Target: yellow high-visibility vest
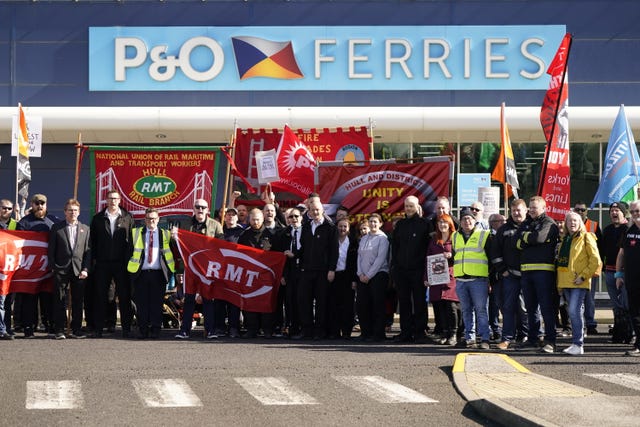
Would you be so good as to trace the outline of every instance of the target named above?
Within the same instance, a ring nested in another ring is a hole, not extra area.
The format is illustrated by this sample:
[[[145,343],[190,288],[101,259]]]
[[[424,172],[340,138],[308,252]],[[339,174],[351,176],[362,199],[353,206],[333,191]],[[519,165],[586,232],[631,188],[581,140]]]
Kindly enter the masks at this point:
[[[132,235],[134,244],[133,253],[128,263],[128,267],[127,268],[130,273],[136,273],[142,264],[142,253],[144,252],[143,227],[137,227],[132,230]],[[160,247],[161,253],[165,260],[169,269],[172,273],[175,272],[175,263],[173,255],[168,243],[170,239],[170,230],[159,229],[162,239]]]
[[[454,272],[454,277],[461,277],[466,275],[477,277],[488,277],[489,269],[489,262],[484,248],[488,239],[490,232],[487,230],[481,230],[475,229],[465,243],[462,233],[458,232],[454,232],[452,238],[453,249],[455,253],[453,270]]]

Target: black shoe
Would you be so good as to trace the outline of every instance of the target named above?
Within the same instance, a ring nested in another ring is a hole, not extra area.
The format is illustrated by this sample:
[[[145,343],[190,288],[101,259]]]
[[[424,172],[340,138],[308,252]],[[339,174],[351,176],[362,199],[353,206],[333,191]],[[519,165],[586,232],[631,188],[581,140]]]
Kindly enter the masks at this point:
[[[33,339],[34,337],[34,333],[32,328],[31,327],[27,327],[25,328],[24,329],[24,338],[27,339]]]
[[[6,333],[1,334],[0,337],[1,340],[14,340],[14,336],[10,334],[5,332]]]
[[[596,327],[591,327],[587,328],[587,335],[591,336],[592,335],[598,335],[599,333]]]
[[[291,336],[292,341],[293,340],[307,340],[311,339],[311,337],[304,334],[298,334]]]
[[[122,338],[127,339],[131,337],[131,332],[128,330],[123,330],[122,333]]]
[[[103,337],[102,332],[94,332],[90,335],[90,339],[91,338],[99,339]]]
[[[393,342],[398,343],[406,343],[413,342],[413,337],[406,335],[400,334],[393,337]]]
[[[72,332],[69,336],[69,338],[74,339],[85,339],[86,337],[82,332],[78,331],[74,332]]]
[[[257,338],[257,332],[252,331],[248,331],[240,338],[247,339],[253,339]]]

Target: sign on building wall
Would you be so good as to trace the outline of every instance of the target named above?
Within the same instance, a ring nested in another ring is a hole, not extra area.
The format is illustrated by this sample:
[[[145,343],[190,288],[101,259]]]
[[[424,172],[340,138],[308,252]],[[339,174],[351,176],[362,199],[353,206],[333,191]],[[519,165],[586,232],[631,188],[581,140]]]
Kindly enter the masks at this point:
[[[466,90],[538,90],[547,88],[549,78],[544,74],[567,28],[563,25],[524,25],[520,26],[368,26],[180,27],[90,27],[89,32],[89,90],[96,91],[315,91]]]

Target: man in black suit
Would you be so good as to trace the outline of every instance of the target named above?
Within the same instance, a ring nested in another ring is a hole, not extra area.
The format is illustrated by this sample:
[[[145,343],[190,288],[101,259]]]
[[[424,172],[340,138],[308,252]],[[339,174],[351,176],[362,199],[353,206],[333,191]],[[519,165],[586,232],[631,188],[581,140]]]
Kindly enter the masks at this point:
[[[112,279],[115,283],[119,304],[123,338],[129,337],[133,311],[131,303],[131,287],[126,268],[130,253],[131,231],[134,221],[130,213],[119,205],[121,200],[119,192],[111,189],[107,194],[107,207],[93,216],[91,224],[91,242],[92,258],[95,264],[93,272],[93,302],[92,319],[87,319],[94,329],[93,337],[101,339],[109,302],[109,292]]]
[[[307,339],[312,338],[318,340],[325,338],[327,323],[327,303],[329,283],[334,281],[339,248],[337,227],[325,217],[323,206],[319,199],[314,198],[309,203],[308,215],[310,220],[302,225],[301,238],[302,253],[301,257],[302,273],[298,295],[302,333],[292,338],[295,339]]]
[[[85,280],[88,276],[91,259],[91,255],[89,243],[89,227],[79,222],[78,217],[80,213],[80,203],[75,199],[69,199],[65,204],[64,210],[65,220],[57,223],[52,226],[49,237],[48,255],[49,265],[53,268],[55,285],[53,301],[53,307],[55,331],[55,339],[65,339],[64,329],[67,322],[66,310],[68,297],[71,291],[71,338],[85,338],[81,331]]]
[[[158,228],[159,214],[156,208],[147,208],[145,212],[145,226],[134,228],[132,232],[132,238],[133,250],[127,268],[131,276],[134,292],[134,300],[136,304],[138,326],[141,339],[150,338],[154,339],[159,338],[160,330],[162,323],[162,313],[163,299],[170,276],[175,272],[175,263],[170,245],[171,239],[171,231]]]

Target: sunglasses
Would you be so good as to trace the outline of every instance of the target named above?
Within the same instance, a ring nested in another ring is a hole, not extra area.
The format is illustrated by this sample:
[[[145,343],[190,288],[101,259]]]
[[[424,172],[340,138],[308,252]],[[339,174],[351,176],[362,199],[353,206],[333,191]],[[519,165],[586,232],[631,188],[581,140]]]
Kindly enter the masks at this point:
[[[475,212],[480,212],[481,210],[481,209],[473,207],[470,207],[469,209]]]
[[[194,205],[195,209],[204,209],[202,210],[209,208],[206,206],[195,205],[195,207]]]
[[[574,211],[579,212],[585,212],[588,210],[585,208],[574,208]]]
[[[630,213],[635,214],[636,214],[640,213],[640,210],[631,210]]]
[[[288,218],[289,219],[299,218],[301,216],[299,215],[289,215]]]
[[[41,206],[41,205],[45,205],[47,203],[43,201],[36,201],[34,202],[33,203],[33,204]]]
[[[13,207],[2,206],[2,209],[5,210],[13,210]]]

